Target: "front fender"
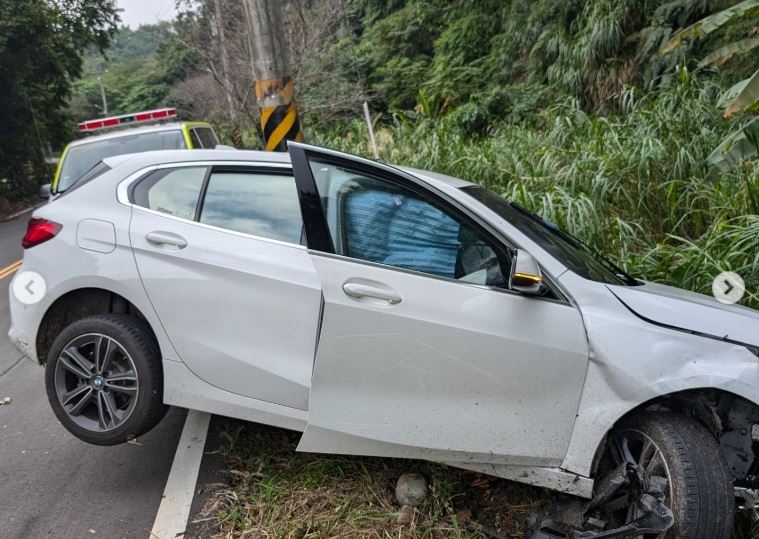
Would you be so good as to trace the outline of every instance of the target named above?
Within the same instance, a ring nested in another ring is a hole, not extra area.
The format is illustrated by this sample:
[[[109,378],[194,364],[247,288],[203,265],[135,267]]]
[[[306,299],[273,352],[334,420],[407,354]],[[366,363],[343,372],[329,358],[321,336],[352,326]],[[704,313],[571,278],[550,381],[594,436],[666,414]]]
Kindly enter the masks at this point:
[[[659,327],[622,313],[619,318],[626,318],[624,326],[618,318],[613,331],[608,321],[589,319],[595,331],[590,331],[591,357],[576,420],[562,468],[581,475],[590,476],[595,455],[608,431],[625,415],[655,398],[687,390],[712,388],[732,393],[759,404],[759,359],[745,347],[738,345]]]

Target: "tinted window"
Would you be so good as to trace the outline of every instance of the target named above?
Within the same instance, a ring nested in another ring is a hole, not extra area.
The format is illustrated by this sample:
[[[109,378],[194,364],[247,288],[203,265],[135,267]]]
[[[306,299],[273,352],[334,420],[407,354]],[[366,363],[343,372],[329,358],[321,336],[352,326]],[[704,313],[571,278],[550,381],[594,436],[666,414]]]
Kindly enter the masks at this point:
[[[90,142],[70,147],[65,154],[56,188],[57,191],[64,191],[102,160],[111,156],[155,150],[186,148],[182,131],[178,130],[145,133],[122,136],[115,138]]]
[[[211,173],[201,212],[200,222],[227,229],[276,240],[300,244],[302,232],[302,221],[297,192],[294,179],[291,175],[280,175],[246,172],[228,172],[220,171]]]
[[[430,201],[412,191],[385,180],[372,177],[329,164],[311,162],[312,168],[337,254],[368,261],[479,284],[502,286],[504,282],[496,250],[473,229]]]
[[[213,130],[207,127],[201,127],[194,130],[199,138],[203,148],[211,149],[215,148],[218,144],[218,140]]]
[[[191,144],[193,149],[199,149],[203,148],[202,142],[201,141],[195,129],[190,129],[189,132]]]
[[[137,184],[133,196],[134,204],[184,219],[194,219],[195,217],[199,198],[206,172],[206,167],[184,167],[180,168],[156,170]]]

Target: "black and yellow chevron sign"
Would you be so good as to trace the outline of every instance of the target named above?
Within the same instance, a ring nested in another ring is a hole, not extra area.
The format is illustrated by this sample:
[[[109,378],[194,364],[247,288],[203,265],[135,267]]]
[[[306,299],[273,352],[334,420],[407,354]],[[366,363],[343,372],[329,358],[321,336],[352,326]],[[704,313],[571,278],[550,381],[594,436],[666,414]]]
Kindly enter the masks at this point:
[[[291,77],[256,81],[256,96],[260,107],[261,125],[263,132],[265,147],[266,151],[287,151],[287,140],[303,141],[303,136],[301,131],[297,108],[294,99],[294,89]]]

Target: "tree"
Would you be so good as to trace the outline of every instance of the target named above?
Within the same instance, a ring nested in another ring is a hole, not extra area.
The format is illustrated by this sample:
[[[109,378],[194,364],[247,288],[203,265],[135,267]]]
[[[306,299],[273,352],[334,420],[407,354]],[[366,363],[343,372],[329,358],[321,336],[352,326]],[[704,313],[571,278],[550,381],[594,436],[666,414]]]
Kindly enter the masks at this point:
[[[753,117],[723,141],[706,160],[714,171],[724,172],[742,160],[755,156],[759,150],[759,117]],[[745,0],[737,4],[704,18],[674,34],[670,40],[661,47],[660,52],[666,54],[686,42],[698,39],[719,29],[735,19],[759,15],[759,0]],[[741,112],[759,112],[759,68],[754,74],[731,87],[721,96],[720,103],[724,108],[724,117],[729,118]],[[737,55],[744,54],[759,47],[759,38],[755,27],[751,32],[751,36],[741,40],[729,43],[708,55],[699,62],[698,67],[702,68],[709,66],[718,67]]]
[[[40,180],[44,172],[43,148],[60,140],[66,133],[65,108],[72,81],[80,76],[82,67],[82,55],[87,47],[93,45],[102,51],[107,47],[119,18],[114,0],[0,0],[0,93],[3,97],[0,101],[0,179],[7,178],[5,195],[9,196],[29,194],[35,187],[29,179],[30,172]]]

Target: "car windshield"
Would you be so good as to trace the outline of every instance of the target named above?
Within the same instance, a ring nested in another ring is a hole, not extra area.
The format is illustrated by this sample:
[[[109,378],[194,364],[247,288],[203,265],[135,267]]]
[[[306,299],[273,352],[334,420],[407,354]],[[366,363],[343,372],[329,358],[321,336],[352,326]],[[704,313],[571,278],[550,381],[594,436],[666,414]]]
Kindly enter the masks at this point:
[[[124,154],[166,149],[181,149],[186,148],[183,134],[180,129],[174,130],[142,133],[89,142],[71,147],[66,152],[56,188],[57,192],[63,192],[105,158]]]
[[[517,228],[569,269],[575,273],[587,279],[608,284],[638,285],[635,279],[606,259],[596,254],[586,245],[576,238],[560,229],[557,225],[546,220],[480,186],[468,186],[461,190],[482,203]]]

